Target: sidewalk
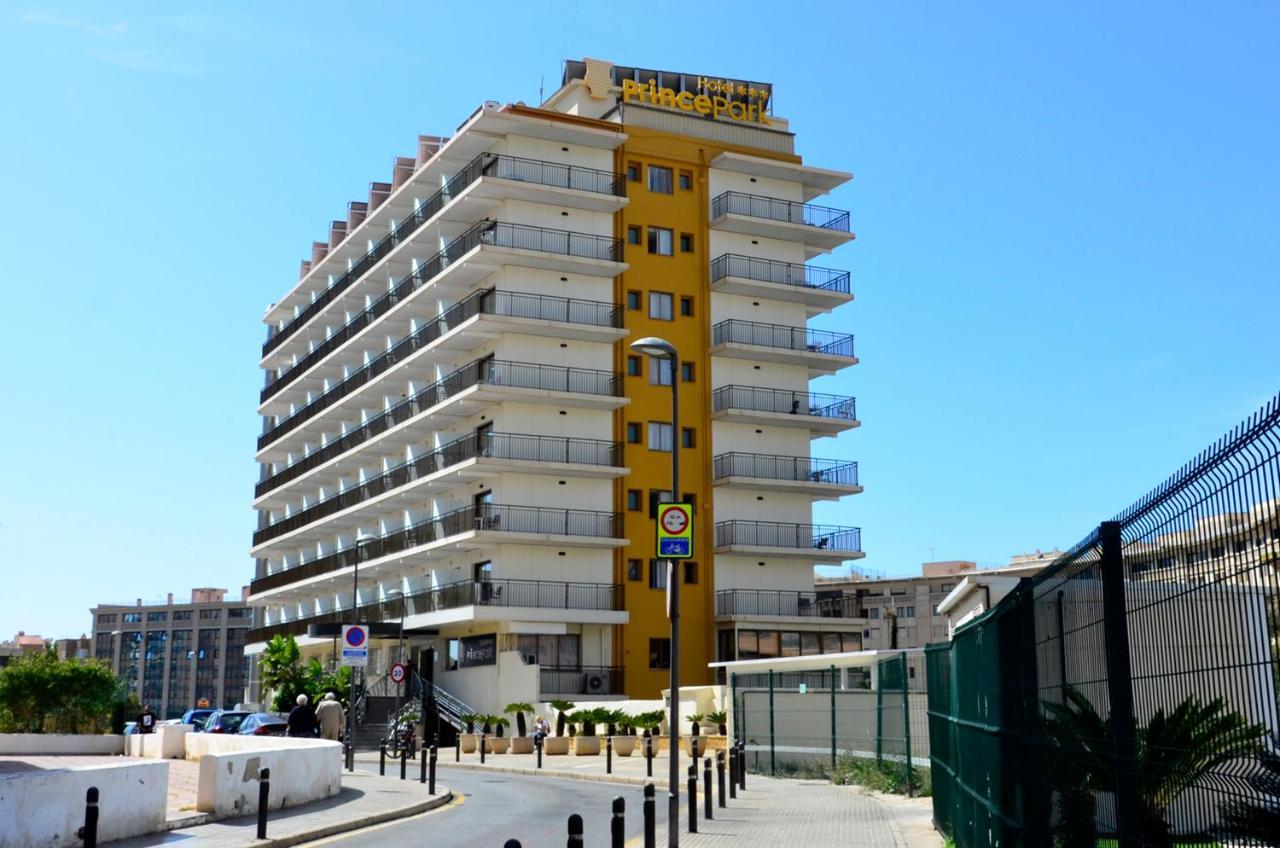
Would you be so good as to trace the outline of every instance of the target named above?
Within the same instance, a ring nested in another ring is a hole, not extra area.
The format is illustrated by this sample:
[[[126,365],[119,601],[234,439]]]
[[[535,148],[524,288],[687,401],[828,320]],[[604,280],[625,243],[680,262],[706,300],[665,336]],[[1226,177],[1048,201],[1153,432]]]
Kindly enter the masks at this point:
[[[189,843],[197,838],[202,848],[242,848],[247,845],[281,848],[424,812],[444,806],[453,799],[450,790],[438,782],[436,796],[427,795],[427,786],[417,782],[415,769],[414,779],[401,781],[396,777],[383,777],[362,772],[342,773],[342,792],[330,798],[283,810],[271,811],[266,841],[256,841],[257,815],[225,820],[111,843],[114,848],[145,848]]]

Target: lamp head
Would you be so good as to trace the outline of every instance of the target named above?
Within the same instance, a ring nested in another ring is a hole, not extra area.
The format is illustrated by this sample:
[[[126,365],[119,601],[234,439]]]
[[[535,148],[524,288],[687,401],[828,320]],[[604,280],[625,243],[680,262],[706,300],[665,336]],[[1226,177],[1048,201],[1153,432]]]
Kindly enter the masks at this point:
[[[659,337],[645,337],[632,342],[630,346],[632,350],[658,358],[668,358],[674,360],[677,356],[677,350],[671,343]]]
[[[359,546],[370,544],[377,541],[377,537],[366,531],[360,531],[357,536],[356,541],[356,545]]]

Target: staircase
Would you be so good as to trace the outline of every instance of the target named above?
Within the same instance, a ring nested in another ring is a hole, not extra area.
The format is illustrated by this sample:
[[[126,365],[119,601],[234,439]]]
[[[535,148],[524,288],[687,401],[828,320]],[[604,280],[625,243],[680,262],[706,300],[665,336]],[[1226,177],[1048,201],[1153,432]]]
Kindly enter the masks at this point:
[[[402,701],[399,713],[395,712],[397,696],[384,694],[391,690],[387,678],[379,678],[358,700],[360,707],[357,711],[353,740],[356,751],[377,750],[384,740],[390,737],[393,726],[401,715],[421,712],[425,681],[414,669],[408,698]],[[477,711],[433,683],[435,706],[440,719],[438,743],[440,747],[451,747],[465,725],[460,716]],[[428,735],[433,728],[427,728]]]
[[[392,696],[384,696],[366,695],[365,700],[365,709],[363,721],[356,724],[353,734],[353,741],[356,751],[377,750],[388,732],[388,726],[396,705],[396,698]]]

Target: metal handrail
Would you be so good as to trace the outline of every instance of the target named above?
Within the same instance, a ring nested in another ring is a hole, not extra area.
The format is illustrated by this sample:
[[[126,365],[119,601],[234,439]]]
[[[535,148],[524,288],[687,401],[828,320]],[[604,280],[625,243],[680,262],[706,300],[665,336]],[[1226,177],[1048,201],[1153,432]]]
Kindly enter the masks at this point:
[[[852,397],[789,390],[737,385],[726,385],[713,390],[713,412],[734,409],[850,420],[856,420],[856,399]]]
[[[860,551],[860,528],[799,523],[734,520],[715,523],[715,543],[717,547],[735,545],[823,550]]]
[[[713,345],[733,343],[850,357],[854,356],[854,337],[848,334],[735,319],[729,319],[713,325]]]
[[[713,283],[728,276],[775,284],[829,291],[845,294],[850,293],[850,272],[812,266],[801,263],[793,263],[734,254],[724,254],[711,261],[711,279]]]
[[[726,191],[712,200],[711,218],[716,219],[729,213],[844,232],[849,232],[849,211],[733,191]]]
[[[793,457],[736,452],[730,452],[713,457],[713,479],[740,477],[846,485],[858,485],[858,463],[850,461],[807,457]]]

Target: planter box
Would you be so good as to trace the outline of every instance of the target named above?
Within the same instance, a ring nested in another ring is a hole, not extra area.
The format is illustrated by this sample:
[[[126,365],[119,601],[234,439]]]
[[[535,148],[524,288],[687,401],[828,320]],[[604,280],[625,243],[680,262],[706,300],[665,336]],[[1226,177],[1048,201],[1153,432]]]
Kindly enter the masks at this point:
[[[490,736],[487,740],[489,753],[498,754],[505,754],[508,750],[510,739],[505,737]]]
[[[478,734],[460,734],[459,738],[461,745],[461,749],[463,753],[475,753],[477,749]]]
[[[638,737],[626,735],[627,736],[616,736],[612,737],[612,741],[613,751],[616,756],[625,757],[631,757],[637,748]]]
[[[708,745],[708,741],[706,737],[698,736],[687,736],[685,739],[685,748],[691,757],[697,758],[701,758],[707,750]]]
[[[578,756],[588,756],[599,755],[601,751],[601,741],[599,736],[574,736],[574,753]]]
[[[510,739],[510,751],[514,754],[529,754],[534,752],[534,739],[528,736],[522,737],[517,736]]]
[[[565,736],[549,736],[543,739],[543,747],[545,755],[567,755],[569,751],[569,737]]]

